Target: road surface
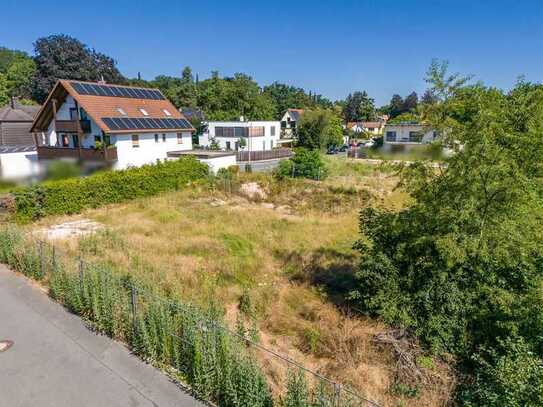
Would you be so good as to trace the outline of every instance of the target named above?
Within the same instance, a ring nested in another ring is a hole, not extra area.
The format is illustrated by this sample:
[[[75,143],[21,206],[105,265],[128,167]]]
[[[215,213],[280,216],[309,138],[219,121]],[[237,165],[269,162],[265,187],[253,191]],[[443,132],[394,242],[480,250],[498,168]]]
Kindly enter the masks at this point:
[[[0,354],[0,406],[19,407],[172,407],[204,406],[183,391],[159,371],[130,354],[124,346],[104,336],[94,334],[85,327],[81,319],[69,313],[61,306],[53,301],[34,283],[0,265],[0,340],[13,340],[13,346]]]

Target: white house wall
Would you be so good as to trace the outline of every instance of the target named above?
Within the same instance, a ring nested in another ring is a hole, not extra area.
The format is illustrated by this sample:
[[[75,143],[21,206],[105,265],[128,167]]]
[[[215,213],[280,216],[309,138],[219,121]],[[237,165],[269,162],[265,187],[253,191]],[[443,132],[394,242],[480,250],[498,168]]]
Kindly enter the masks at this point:
[[[419,132],[424,131],[423,127],[419,125],[386,125],[384,132],[384,143],[391,144],[428,144],[434,141],[435,139],[433,130],[428,131],[424,132],[421,142],[409,142],[409,136],[410,132]],[[387,141],[387,135],[386,137],[388,131],[392,131],[396,132],[396,141]]]
[[[210,122],[208,125],[208,132],[198,138],[201,146],[209,147],[212,139],[215,139],[220,149],[225,150],[227,149],[227,142],[230,142],[230,149],[235,150],[235,143],[239,141],[240,137],[215,137],[215,127],[264,127],[264,137],[251,137],[245,138],[246,143],[245,147],[238,149],[241,151],[258,151],[271,150],[279,145],[281,126],[279,121],[252,121],[248,122]],[[272,137],[272,127],[275,127],[275,133]]]
[[[3,180],[21,180],[35,176],[36,176],[40,173],[41,167],[38,161],[36,151],[31,151],[29,152],[18,152],[4,153],[0,154],[0,175]]]
[[[117,149],[117,161],[114,167],[116,169],[123,169],[129,167],[155,163],[159,160],[163,161],[167,159],[167,153],[173,151],[183,151],[192,149],[192,137],[190,132],[186,132],[182,134],[182,143],[178,143],[177,137],[177,133],[158,133],[158,142],[155,141],[155,133],[142,133],[120,134],[115,134],[111,136],[111,143],[115,145]],[[132,134],[139,136],[139,147],[133,147]],[[166,134],[166,141],[162,141],[162,134]]]

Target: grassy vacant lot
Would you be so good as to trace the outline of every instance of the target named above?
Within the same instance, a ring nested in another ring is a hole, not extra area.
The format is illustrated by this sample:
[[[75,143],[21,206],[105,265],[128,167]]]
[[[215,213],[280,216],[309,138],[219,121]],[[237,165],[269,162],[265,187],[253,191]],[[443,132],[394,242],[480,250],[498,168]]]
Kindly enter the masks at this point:
[[[368,205],[398,209],[407,204],[407,196],[394,188],[398,180],[390,170],[347,161],[338,157],[326,157],[332,176],[320,183],[304,180],[276,181],[268,174],[243,174],[233,184],[200,187],[84,212],[80,217],[93,219],[107,226],[103,231],[77,242],[65,243],[72,250],[82,250],[85,256],[109,262],[121,271],[129,271],[166,294],[206,306],[211,300],[224,306],[227,321],[233,326],[240,320],[258,329],[261,343],[289,356],[326,375],[351,385],[360,392],[387,405],[440,405],[448,399],[451,381],[449,372],[431,359],[425,366],[435,380],[407,389],[393,385],[398,376],[398,363],[391,348],[373,343],[374,335],[391,329],[376,321],[352,316],[343,297],[338,295],[352,280],[352,272],[358,258],[351,245],[358,237],[358,211]],[[263,357],[262,362],[271,382],[280,385],[285,366]],[[248,198],[239,191],[240,183],[257,182],[266,193],[266,198]],[[32,227],[41,227],[69,220],[76,217],[46,218]]]

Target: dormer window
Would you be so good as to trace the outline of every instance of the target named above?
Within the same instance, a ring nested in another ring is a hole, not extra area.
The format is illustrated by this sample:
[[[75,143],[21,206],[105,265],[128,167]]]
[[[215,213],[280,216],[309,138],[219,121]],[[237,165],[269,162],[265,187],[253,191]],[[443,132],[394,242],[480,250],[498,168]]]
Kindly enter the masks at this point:
[[[167,109],[163,109],[164,114],[167,116],[171,116],[171,114]]]
[[[127,114],[122,108],[118,107],[117,110],[121,115],[126,116]]]
[[[144,116],[148,116],[149,114],[145,109],[141,108],[139,108],[140,111]]]

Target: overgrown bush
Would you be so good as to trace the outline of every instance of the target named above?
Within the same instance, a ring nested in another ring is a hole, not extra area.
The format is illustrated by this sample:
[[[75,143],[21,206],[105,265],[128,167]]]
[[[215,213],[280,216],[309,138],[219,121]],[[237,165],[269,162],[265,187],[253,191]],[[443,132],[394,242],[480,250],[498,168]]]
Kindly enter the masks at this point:
[[[310,150],[303,148],[297,148],[294,155],[288,160],[281,160],[278,167],[273,174],[279,179],[282,179],[288,177],[297,177],[318,180],[326,178],[328,170],[318,150]]]
[[[160,192],[178,189],[194,181],[205,179],[208,175],[208,167],[193,158],[183,158],[183,159],[123,170],[102,172],[86,177],[44,182],[34,186],[18,189],[14,191],[16,211],[16,219],[22,222],[28,222],[48,215],[71,214],[78,213],[87,208],[94,208],[113,203],[117,203],[136,198],[155,195]]]

